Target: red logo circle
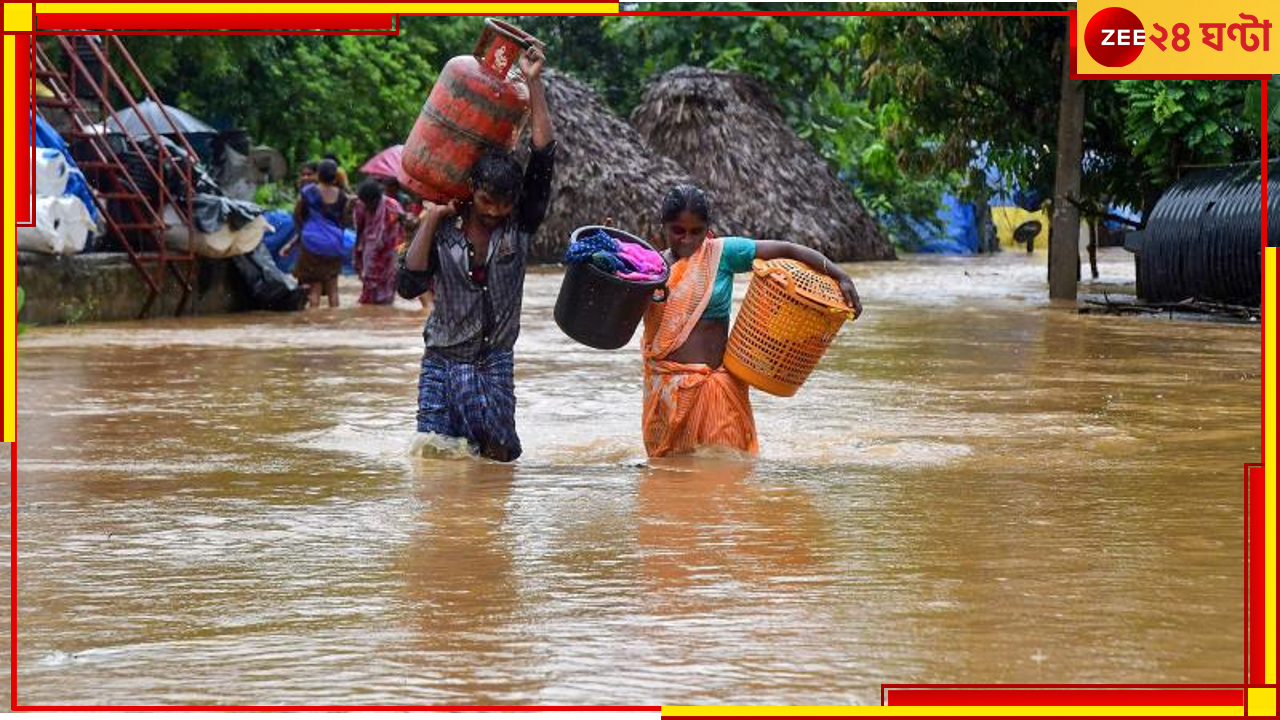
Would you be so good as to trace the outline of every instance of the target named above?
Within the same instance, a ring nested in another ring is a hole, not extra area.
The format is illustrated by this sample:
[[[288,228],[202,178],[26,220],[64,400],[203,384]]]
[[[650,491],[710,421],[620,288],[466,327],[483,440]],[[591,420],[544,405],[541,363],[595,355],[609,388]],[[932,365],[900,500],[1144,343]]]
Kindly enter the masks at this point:
[[[1145,43],[1145,31],[1141,22],[1135,14],[1128,10],[1118,7],[1110,7],[1097,12],[1088,22],[1085,32],[1085,45],[1090,56],[1099,63],[1108,67],[1121,67],[1132,63],[1140,54]]]

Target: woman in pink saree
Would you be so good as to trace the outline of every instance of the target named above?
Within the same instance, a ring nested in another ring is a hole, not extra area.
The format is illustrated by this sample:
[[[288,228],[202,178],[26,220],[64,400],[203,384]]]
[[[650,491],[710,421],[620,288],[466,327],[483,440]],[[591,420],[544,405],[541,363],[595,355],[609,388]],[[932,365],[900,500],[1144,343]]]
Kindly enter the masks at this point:
[[[403,210],[397,200],[384,194],[382,184],[375,180],[367,180],[359,186],[359,198],[354,208],[353,215],[357,238],[354,248],[353,264],[363,284],[363,288],[359,300],[360,304],[391,304],[395,298],[397,248],[403,241]]]

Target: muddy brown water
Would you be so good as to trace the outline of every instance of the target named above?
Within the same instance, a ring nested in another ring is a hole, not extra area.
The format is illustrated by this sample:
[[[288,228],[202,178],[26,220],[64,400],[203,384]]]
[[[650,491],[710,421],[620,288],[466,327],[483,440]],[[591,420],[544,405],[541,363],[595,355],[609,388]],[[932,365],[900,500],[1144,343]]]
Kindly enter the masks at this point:
[[[876,704],[881,682],[1232,683],[1243,675],[1242,466],[1260,454],[1260,329],[1153,318],[1079,316],[1046,307],[1043,259],[1008,253],[993,259],[911,258],[898,263],[849,266],[868,307],[794,399],[753,394],[763,452],[754,464],[714,457],[647,463],[639,437],[640,367],[635,348],[605,353],[570,344],[550,320],[560,275],[543,269],[530,276],[517,362],[518,423],[527,454],[514,466],[410,456],[422,314],[411,305],[35,329],[21,340],[18,361],[18,676],[22,704],[282,703],[561,704]],[[1110,249],[1103,256],[1104,280],[1132,279],[1129,255]]]

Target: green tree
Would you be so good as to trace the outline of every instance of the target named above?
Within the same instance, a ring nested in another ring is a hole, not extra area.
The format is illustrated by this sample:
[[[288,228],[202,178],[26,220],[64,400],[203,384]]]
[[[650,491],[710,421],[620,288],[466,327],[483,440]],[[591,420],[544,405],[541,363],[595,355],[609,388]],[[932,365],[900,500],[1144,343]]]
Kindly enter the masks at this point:
[[[904,133],[927,132],[948,138],[938,151],[922,157],[923,162],[941,170],[967,167],[979,150],[1014,187],[1048,197],[1052,189],[1062,54],[1065,50],[1061,18],[895,17],[868,23],[862,47],[868,63],[866,74],[873,104],[902,104],[916,129],[904,128]],[[1133,81],[1087,81],[1082,196],[1095,205],[1121,202],[1147,212],[1181,166],[1255,158],[1259,151],[1257,83],[1238,81]]]
[[[636,104],[647,80],[682,63],[740,71],[760,77],[781,106],[791,126],[823,156],[896,240],[909,246],[934,215],[945,190],[973,199],[985,190],[985,173],[973,173],[974,158],[984,157],[1007,190],[1022,189],[1048,196],[1053,185],[1063,34],[1062,18],[737,16],[627,17],[537,17],[511,18],[546,42],[551,63],[592,84],[615,110],[626,116]],[[246,127],[256,142],[275,146],[294,162],[332,151],[349,168],[390,144],[403,141],[442,66],[452,56],[470,51],[484,24],[480,17],[405,17],[400,36],[128,36],[124,40],[165,101],[179,105],[219,127]],[[1183,81],[1087,82],[1082,195],[1098,203],[1121,202],[1148,210],[1161,189],[1187,164],[1222,162],[1257,156],[1261,107],[1257,82]],[[1280,148],[1280,128],[1273,127],[1280,104],[1280,86],[1272,79],[1272,148]],[[681,9],[756,9],[752,3],[692,3]],[[820,9],[855,9],[856,4],[822,3]],[[778,12],[803,5],[782,2],[766,6]],[[950,10],[980,8],[980,4],[938,6]]]
[[[1280,75],[1272,75],[1267,83],[1267,93],[1269,108],[1267,116],[1269,148],[1270,154],[1280,150]],[[1243,115],[1251,122],[1255,118],[1261,118],[1262,110],[1261,83],[1250,83]]]
[[[907,146],[903,160],[919,169],[961,170],[970,166],[978,155],[986,156],[1005,176],[1047,188],[1053,172],[1048,153],[1054,144],[1060,65],[1052,62],[1062,37],[1060,18],[930,17],[888,17],[867,23],[861,47],[868,64],[864,74],[873,106],[900,104],[899,124],[891,129],[891,136],[900,142],[925,132],[943,140],[926,152]]]
[[[405,17],[400,36],[172,36],[152,35],[127,37],[126,44],[164,101],[176,104],[219,127],[245,127],[256,142],[274,146],[294,162],[332,152],[346,167],[355,167],[372,154],[405,138],[441,67],[450,56],[469,51],[483,26],[483,17]]]
[[[1188,164],[1226,163],[1239,158],[1258,155],[1260,138],[1257,121],[1243,113],[1252,89],[1259,88],[1259,83],[1242,81],[1217,81],[1167,80],[1153,81],[1121,80],[1116,83],[1117,95],[1124,100],[1124,136],[1143,163],[1152,182],[1163,186],[1176,179],[1179,167]]]
[[[945,173],[912,174],[898,156],[934,141],[904,129],[905,106],[891,104],[870,108],[861,80],[864,67],[858,51],[862,29],[858,18],[773,17],[623,18],[525,17],[512,19],[547,42],[551,63],[593,84],[614,109],[626,116],[638,101],[646,80],[683,62],[746,72],[761,78],[781,105],[792,127],[818,150],[894,236],[904,243],[936,210],[941,192],[953,181]],[[440,68],[452,56],[469,51],[482,29],[483,17],[406,17],[400,36],[131,36],[125,41],[164,101],[179,105],[219,127],[244,127],[256,142],[277,147],[293,162],[332,152],[349,168],[407,134]],[[736,2],[729,9],[749,9],[752,4]]]
[[[603,19],[598,28],[584,26],[577,17],[540,23],[556,63],[593,83],[618,112],[626,116],[639,101],[646,81],[682,63],[743,72],[763,80],[797,134],[811,143],[900,245],[912,246],[924,239],[919,232],[937,228],[936,214],[943,192],[956,181],[947,173],[912,174],[896,157],[909,151],[922,152],[929,138],[902,132],[896,138],[886,135],[902,127],[901,106],[871,109],[861,81],[864,67],[859,50],[862,18],[849,17],[708,17],[624,17]],[[712,10],[761,10],[815,9],[812,4],[778,3],[718,3]],[[635,9],[691,10],[708,8],[695,3],[636,3]],[[824,3],[820,9],[838,10],[859,9],[860,3]]]

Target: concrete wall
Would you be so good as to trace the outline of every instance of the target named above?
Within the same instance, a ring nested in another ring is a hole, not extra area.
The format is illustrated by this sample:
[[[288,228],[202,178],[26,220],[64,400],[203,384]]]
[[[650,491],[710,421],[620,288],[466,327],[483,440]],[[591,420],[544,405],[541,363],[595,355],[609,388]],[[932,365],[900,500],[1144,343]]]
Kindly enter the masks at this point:
[[[149,294],[149,287],[124,253],[91,253],[69,256],[53,256],[19,251],[17,255],[16,283],[25,290],[25,304],[17,320],[28,323],[53,324],[136,319]],[[211,314],[233,312],[249,309],[243,286],[230,260],[201,258],[198,262],[192,291],[185,313],[190,314]],[[163,292],[150,309],[150,317],[173,316],[181,295],[176,279],[170,271],[162,286]]]

